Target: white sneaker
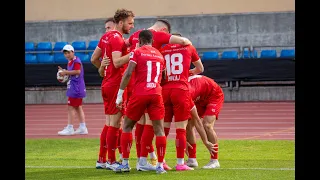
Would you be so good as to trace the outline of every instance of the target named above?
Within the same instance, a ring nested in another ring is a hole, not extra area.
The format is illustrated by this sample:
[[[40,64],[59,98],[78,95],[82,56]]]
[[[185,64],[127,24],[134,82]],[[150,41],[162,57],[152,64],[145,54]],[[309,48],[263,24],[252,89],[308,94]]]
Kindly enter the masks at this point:
[[[75,134],[85,135],[89,133],[88,132],[87,127],[80,127],[77,129],[76,130],[74,133]]]
[[[192,167],[198,167],[198,163],[197,160],[190,160],[188,159],[186,163],[187,166]]]
[[[101,163],[97,161],[96,164],[96,169],[106,169],[106,163]]]
[[[219,164],[218,160],[210,160],[210,162],[206,165],[202,167],[205,169],[211,169],[220,168],[220,164]]]
[[[120,164],[118,162],[112,163],[114,164],[109,164],[109,162],[106,162],[106,169],[112,170],[115,171],[116,169]]]
[[[63,135],[67,136],[70,135],[74,135],[74,129],[72,128],[65,127],[63,130],[58,132],[58,135]]]
[[[140,171],[156,171],[156,167],[152,165],[148,162],[144,165],[139,164],[141,163],[137,163],[137,170]]]

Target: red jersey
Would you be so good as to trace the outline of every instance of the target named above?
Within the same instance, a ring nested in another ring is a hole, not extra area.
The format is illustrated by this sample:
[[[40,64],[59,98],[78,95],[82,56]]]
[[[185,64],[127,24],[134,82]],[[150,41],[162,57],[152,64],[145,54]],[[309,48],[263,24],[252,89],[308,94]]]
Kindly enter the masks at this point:
[[[115,68],[114,63],[113,65],[112,53],[115,52],[122,52],[122,56],[126,55],[127,53],[127,48],[121,33],[115,30],[113,30],[104,34],[100,39],[98,46],[101,50],[102,51],[101,58],[103,58],[104,54],[110,58],[110,62],[109,66],[107,66],[104,73],[104,76],[101,87],[108,86],[119,86],[121,82],[123,70],[123,68]]]
[[[153,42],[152,47],[157,48],[155,49],[160,50],[163,44],[168,44],[172,35],[168,33],[163,32],[154,30],[152,29],[148,29],[152,32],[153,36]],[[143,30],[139,30],[135,32],[129,37],[130,49],[130,51],[133,51],[138,46],[139,42],[139,33]]]
[[[195,103],[198,102],[205,102],[210,96],[214,96],[216,100],[217,99],[224,95],[223,94],[222,88],[212,79],[205,76],[199,75],[189,76],[190,89],[190,93],[192,98]]]
[[[194,46],[191,45],[185,46],[180,45],[176,44],[167,44],[167,45],[163,47],[160,51],[164,57],[166,65],[166,78],[163,80],[162,84],[163,88],[177,88],[185,90],[188,90],[189,83],[188,82],[189,73],[191,62],[194,62],[200,60],[200,59]]]
[[[133,91],[133,94],[139,95],[162,94],[162,89],[160,85],[161,79],[161,72],[163,71],[164,61],[163,57],[159,51],[151,46],[146,45],[131,52],[130,53],[130,61],[136,63],[135,72],[135,79]]]

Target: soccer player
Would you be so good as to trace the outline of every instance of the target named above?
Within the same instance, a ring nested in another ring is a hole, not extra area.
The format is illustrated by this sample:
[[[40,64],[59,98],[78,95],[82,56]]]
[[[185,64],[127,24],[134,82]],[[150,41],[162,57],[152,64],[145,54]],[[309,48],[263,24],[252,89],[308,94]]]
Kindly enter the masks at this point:
[[[216,132],[214,130],[214,124],[217,119],[218,121],[218,116],[221,109],[223,105],[224,99],[224,95],[221,87],[212,79],[205,76],[198,75],[194,75],[189,77],[190,87],[191,85],[190,92],[191,96],[195,103],[199,116],[203,119],[203,123],[208,139],[214,146],[214,150],[211,154],[211,159],[209,163],[202,168],[208,169],[212,169],[221,167],[218,161],[218,140]],[[189,144],[193,147],[195,146],[196,142],[196,138],[193,129],[193,123],[187,125],[188,133],[187,137]],[[187,161],[191,164],[197,164],[196,157],[196,148],[190,149],[188,147],[189,160]]]
[[[164,173],[166,172],[163,167],[163,161],[166,149],[166,139],[163,127],[164,108],[163,99],[161,93],[162,89],[160,85],[161,79],[161,74],[163,70],[164,62],[163,56],[161,54],[158,50],[152,47],[152,32],[149,30],[144,30],[139,33],[139,43],[140,48],[130,52],[130,61],[128,66],[122,79],[116,102],[117,106],[121,108],[121,104],[123,101],[122,97],[124,90],[128,84],[132,73],[134,70],[136,74],[133,93],[128,103],[126,113],[123,124],[123,131],[121,139],[121,144],[123,152],[123,159],[122,164],[114,171],[119,172],[130,172],[129,160],[129,156],[132,143],[132,130],[134,126],[144,113],[145,109],[147,109],[156,137],[156,145],[158,157],[158,163],[155,167],[148,163],[146,157],[140,157],[138,164],[138,170],[143,171],[156,170],[157,173]]]
[[[115,151],[117,148],[117,143],[122,116],[124,114],[124,110],[119,110],[115,105],[115,103],[117,96],[117,92],[119,88],[123,71],[123,69],[119,66],[115,66],[120,57],[127,54],[127,47],[125,43],[122,34],[129,34],[131,29],[134,28],[134,12],[124,9],[118,9],[114,15],[115,25],[115,30],[112,30],[104,34],[101,38],[92,56],[91,61],[96,67],[99,67],[99,74],[104,77],[101,85],[105,111],[106,117],[106,125],[104,129],[101,134],[102,137],[105,134],[107,141],[107,152],[108,158],[107,162],[104,156],[103,158],[104,153],[100,148],[99,158],[95,166],[109,169],[113,170],[119,166],[119,163],[116,162]],[[99,57],[104,58],[104,60],[106,56],[110,58],[110,63],[107,67],[106,64],[99,61]]]
[[[146,112],[136,124],[135,137],[137,157],[139,161],[140,156],[147,157],[148,153],[143,152],[141,156],[141,148],[143,149],[147,147],[151,160],[152,165],[156,165],[157,159],[152,143],[152,138],[153,140],[154,134],[152,124],[147,113]],[[153,36],[153,41],[152,46],[159,50],[163,45],[168,44],[173,44],[188,45],[192,43],[186,38],[179,36],[174,36],[170,34],[171,30],[171,25],[167,20],[163,19],[158,19],[152,26],[147,29],[152,32]],[[142,29],[133,33],[126,42],[129,47],[130,45],[130,52],[139,47],[139,34],[142,30]],[[134,82],[135,73],[133,72],[131,76],[131,79],[127,88],[127,99],[130,99]],[[120,58],[118,62],[118,66],[121,66],[129,62],[129,54]],[[164,161],[163,167],[164,165],[165,170],[172,170]],[[141,144],[141,139],[149,139],[143,142],[145,144]],[[138,163],[137,166],[138,169]],[[151,143],[150,141],[151,138]]]
[[[167,136],[169,133],[171,122],[174,116],[175,125],[176,129],[176,145],[177,161],[176,170],[179,171],[190,170],[194,169],[189,167],[184,163],[184,155],[186,147],[186,128],[190,114],[190,110],[193,105],[194,107],[189,91],[189,85],[188,80],[189,74],[197,74],[203,72],[204,69],[201,60],[198,55],[194,46],[190,45],[186,46],[175,44],[166,44],[160,51],[164,57],[166,65],[166,76],[162,84],[162,91],[163,99],[165,107],[165,115],[164,122],[165,132]],[[191,62],[196,68],[190,70]]]
[[[109,17],[111,18],[107,18],[107,20],[105,22],[105,27],[106,31],[104,32],[107,32],[111,30],[114,30],[115,26],[115,21],[113,17]]]
[[[107,168],[105,166],[107,151],[107,144],[106,138],[108,126],[105,124],[100,135],[100,144],[99,159],[96,164],[96,168],[99,169]],[[94,62],[98,63],[97,66],[98,70],[101,65],[103,67],[105,67],[109,65],[109,61],[107,61],[106,57],[107,57],[105,53],[104,56],[101,62],[98,60],[102,57],[101,56],[100,54],[97,54],[100,51],[96,51],[96,53],[94,56],[92,54],[91,61]],[[114,30],[115,26],[115,21],[113,17],[109,17],[105,22],[105,29],[106,29],[105,33],[107,33],[109,31]],[[120,144],[121,128],[119,130],[118,144],[118,148],[120,157],[120,162],[122,158],[122,153],[121,148],[119,144]],[[103,78],[104,76],[103,72],[100,76]],[[100,162],[104,162],[105,163],[100,163]],[[100,62],[100,65],[99,64],[98,62]]]
[[[86,91],[84,79],[84,73],[82,64],[80,59],[74,55],[74,48],[70,45],[65,45],[62,50],[66,59],[68,60],[67,70],[63,69],[58,65],[59,70],[63,70],[60,74],[61,76],[68,75],[70,76],[67,85],[67,92],[66,94],[68,98],[68,125],[63,130],[58,132],[59,135],[64,135],[85,134],[89,134],[85,122],[85,115],[82,106],[82,100],[86,95]],[[79,127],[75,132],[72,123],[75,117],[76,113],[79,119],[80,123]]]

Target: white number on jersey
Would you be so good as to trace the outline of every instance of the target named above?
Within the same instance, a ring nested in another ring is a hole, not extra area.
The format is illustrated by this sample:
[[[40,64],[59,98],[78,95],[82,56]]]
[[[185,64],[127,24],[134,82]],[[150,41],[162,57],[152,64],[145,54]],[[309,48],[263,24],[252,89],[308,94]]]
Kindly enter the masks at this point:
[[[151,61],[147,61],[147,87],[150,88],[155,88],[156,86],[156,84],[158,81],[159,76],[160,72],[160,62],[156,62],[156,75],[153,82],[151,82],[152,68],[152,63]]]
[[[167,76],[170,76],[171,74],[175,75],[179,75],[182,74],[183,70],[183,64],[182,66],[183,59],[183,55],[180,53],[175,53],[171,55],[171,57],[170,58],[170,54],[165,55],[166,65]]]

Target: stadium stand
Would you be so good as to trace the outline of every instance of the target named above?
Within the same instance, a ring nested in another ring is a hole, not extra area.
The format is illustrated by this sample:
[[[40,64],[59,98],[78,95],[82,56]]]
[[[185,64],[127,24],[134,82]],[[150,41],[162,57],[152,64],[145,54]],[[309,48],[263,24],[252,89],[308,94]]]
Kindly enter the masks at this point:
[[[267,49],[257,50],[254,48],[246,48],[241,51],[238,47],[238,50],[230,50],[230,49],[222,51],[203,51],[201,58],[203,61],[218,60],[226,60],[245,59],[254,58],[258,59],[260,58],[264,59],[287,58],[295,58],[295,49],[283,49],[279,50],[273,49]],[[66,61],[61,51],[64,46],[69,43],[64,41],[52,43],[53,42],[40,42],[37,44],[33,42],[25,42],[25,64],[33,64],[40,63],[38,64],[59,63],[65,63]],[[90,63],[91,56],[99,41],[97,40],[93,40],[88,43],[88,48],[85,41],[75,41],[71,43],[76,51],[76,55],[81,59],[83,63]],[[277,55],[277,51],[280,52],[278,57]],[[52,49],[52,44],[55,46]],[[260,53],[260,56],[257,54]]]
[[[260,56],[260,58],[277,58],[277,54],[276,50],[262,50]]]

